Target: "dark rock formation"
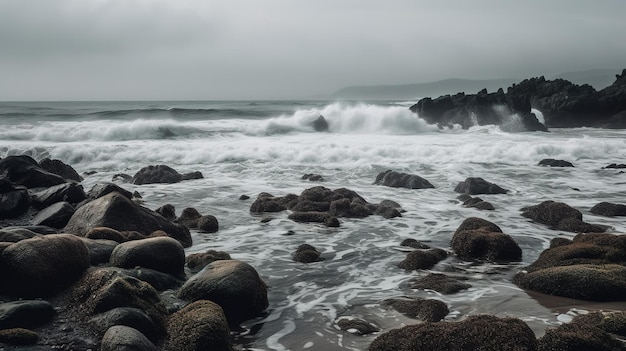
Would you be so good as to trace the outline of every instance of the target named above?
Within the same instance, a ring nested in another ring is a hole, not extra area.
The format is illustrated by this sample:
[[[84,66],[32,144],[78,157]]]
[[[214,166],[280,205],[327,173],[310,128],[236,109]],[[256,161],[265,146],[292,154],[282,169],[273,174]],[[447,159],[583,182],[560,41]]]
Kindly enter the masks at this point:
[[[600,234],[579,234],[570,242],[561,240],[553,241],[555,245],[541,253],[538,259],[526,268],[524,272],[518,273],[514,278],[514,283],[523,288],[548,294],[592,301],[624,301],[626,297],[626,235]]]
[[[467,218],[460,226],[454,234],[450,245],[458,257],[465,259],[475,259],[493,261],[519,261],[522,256],[522,251],[518,244],[508,235],[503,233],[498,226],[486,220],[478,218]]]
[[[339,223],[336,217],[331,216],[328,212],[310,211],[305,212],[294,212],[289,215],[288,218],[296,222],[311,223],[321,223],[329,227],[338,227]]]
[[[145,351],[159,351],[159,349],[144,335],[139,331],[131,327],[120,325],[116,325],[109,328],[104,335],[101,342],[100,351],[134,351],[138,350]]]
[[[115,248],[119,243],[115,241],[102,239],[91,239],[87,238],[79,237],[88,250],[90,259],[90,265],[95,266],[102,264],[108,263],[110,259],[112,253]]]
[[[194,273],[198,272],[211,262],[219,260],[230,260],[231,258],[229,254],[225,252],[213,250],[209,250],[203,253],[195,253],[191,254],[186,257],[186,264],[189,269]]]
[[[0,330],[0,343],[15,346],[19,346],[32,345],[36,344],[39,340],[39,335],[35,332],[31,330],[23,328],[12,328],[10,329],[6,329]],[[32,348],[25,347],[21,347],[17,350],[29,350]]]
[[[66,202],[58,202],[42,210],[32,219],[32,225],[40,225],[47,226],[59,229],[65,227],[69,220],[71,218],[75,211],[74,207],[70,203]]]
[[[82,236],[86,235],[89,230],[96,227],[106,227],[122,231],[136,231],[146,236],[150,235],[153,231],[161,230],[180,242],[185,247],[189,247],[193,243],[188,229],[167,220],[157,213],[138,205],[119,193],[113,192],[90,202],[77,209],[65,228],[66,232]]]
[[[537,343],[534,333],[523,321],[513,318],[502,318],[486,315],[471,316],[460,322],[435,322],[412,325],[386,332],[377,337],[370,345],[369,351],[411,351],[418,350],[441,351],[463,351],[470,350],[493,351],[511,350],[522,351],[532,351],[536,349]]]
[[[538,164],[539,166],[560,167],[574,167],[574,166],[571,162],[562,160],[550,159],[541,159]]]
[[[169,204],[165,204],[157,209],[155,211],[168,220],[172,221],[176,220],[175,208],[173,205]]]
[[[535,131],[544,131],[548,128],[600,127],[607,128],[626,128],[626,69],[611,85],[603,90],[597,91],[587,84],[580,86],[562,79],[547,80],[543,77],[527,79],[508,88],[506,93],[501,90],[495,93],[488,93],[484,90],[476,94],[467,95],[462,93],[453,96],[447,95],[435,99],[424,98],[410,108],[429,123],[444,126],[456,124],[466,128],[476,125],[494,124],[505,130],[518,131],[522,130]],[[538,121],[535,115],[530,112],[532,108],[541,111],[545,121],[545,126]]]
[[[179,298],[190,301],[205,300],[213,301],[221,306],[230,324],[236,325],[245,320],[259,316],[268,306],[267,287],[253,267],[241,261],[235,260],[218,260],[209,264],[201,271],[189,279],[181,288],[178,294]]]
[[[53,307],[49,302],[41,300],[19,300],[0,304],[0,329],[19,328],[34,328],[52,320],[56,313]]]
[[[446,304],[440,300],[428,299],[393,299],[385,302],[397,311],[410,318],[414,318],[428,322],[436,322],[445,318],[445,316],[449,314],[449,310]]]
[[[15,218],[20,216],[26,212],[30,206],[31,202],[31,198],[26,188],[22,186],[16,186],[11,181],[4,177],[0,177],[0,219],[11,218]]]
[[[403,261],[398,264],[398,267],[407,270],[412,270],[429,269],[433,267],[438,263],[443,260],[448,256],[448,253],[444,250],[437,248],[433,248],[429,249],[418,249],[410,252]]]
[[[465,181],[461,182],[455,187],[454,191],[460,193],[472,195],[487,194],[504,194],[508,193],[508,190],[504,189],[497,185],[486,181],[482,178],[478,177],[468,177]]]
[[[220,306],[213,302],[206,300],[201,300],[191,303],[172,315],[167,322],[167,339],[165,345],[164,350],[169,351],[191,351],[202,350],[231,351],[233,350],[230,344],[230,330],[224,312]]]
[[[593,225],[582,221],[582,213],[566,204],[561,202],[545,201],[537,205],[522,208],[522,216],[529,218],[539,223],[548,225],[550,229],[572,232],[586,233],[593,232],[606,232],[607,226]]]
[[[485,201],[479,197],[470,197],[472,196],[466,194],[462,194],[457,197],[457,199],[461,200],[463,202],[463,206],[465,207],[474,208],[481,210],[495,210],[495,207],[489,202]]]
[[[144,184],[165,183],[169,184],[173,183],[177,183],[184,180],[200,179],[204,177],[199,171],[183,174],[181,174],[172,168],[166,165],[150,165],[139,170],[132,178],[132,183],[140,185]]]
[[[453,294],[462,290],[467,289],[471,287],[471,285],[460,281],[440,273],[431,273],[426,276],[411,281],[411,288],[416,289],[423,289],[433,290],[439,292],[443,294]]]
[[[320,132],[327,132],[329,128],[329,127],[328,123],[324,117],[325,116],[320,115],[316,120],[311,123],[313,124],[311,124],[315,131]]]
[[[120,187],[116,184],[112,183],[101,183],[93,186],[91,190],[87,194],[88,198],[91,200],[97,199],[111,193],[116,192],[122,195],[130,200],[133,198],[133,194],[129,191]]]
[[[115,267],[127,268],[142,267],[151,269],[176,276],[183,276],[185,261],[185,253],[183,247],[177,240],[167,237],[156,237],[142,240],[131,241],[120,244],[116,246],[111,255],[110,264]]]
[[[545,335],[539,339],[537,351],[554,351],[558,350],[579,351],[593,350],[602,351],[622,351],[626,349],[623,343],[614,338],[608,333],[598,328],[590,326],[586,326],[575,323],[561,325],[561,327],[547,329]]]
[[[430,246],[419,241],[415,239],[409,238],[408,239],[404,239],[400,244],[400,246],[405,246],[410,247],[416,249],[428,249],[431,247]]]
[[[39,166],[45,170],[49,172],[60,176],[67,180],[72,180],[80,183],[83,179],[71,166],[66,164],[60,160],[47,158],[45,158],[39,161]]]
[[[159,327],[154,322],[146,313],[139,309],[130,307],[119,307],[93,316],[88,323],[103,335],[111,326],[120,325],[131,327],[139,331],[149,339],[155,343],[159,337]]]
[[[8,156],[5,158],[0,160],[0,174],[7,178],[12,182],[29,188],[42,187],[48,187],[60,184],[66,182],[64,178],[58,175],[49,172],[40,167],[38,163],[32,158],[26,155],[21,155],[19,156]]]
[[[582,327],[598,328],[608,333],[614,334],[622,337],[626,337],[626,311],[605,312],[597,311],[592,313],[578,315],[571,323],[573,325],[578,325]]]
[[[387,170],[387,171],[379,173],[376,178],[374,184],[387,186],[392,187],[399,187],[411,189],[419,189],[434,188],[434,186],[427,180],[419,176],[415,175],[397,172],[391,170]]]
[[[590,208],[590,212],[597,215],[613,217],[611,216],[626,216],[626,205],[620,204],[615,204],[607,202],[602,202]]]
[[[199,231],[206,233],[213,233],[218,231],[219,229],[219,225],[218,221],[216,217],[211,215],[204,215],[198,219],[197,226]]]
[[[308,244],[303,244],[298,247],[293,255],[293,260],[297,262],[306,263],[318,262],[324,259],[320,257],[321,253],[313,246]]]
[[[185,208],[182,212],[180,216],[176,220],[176,222],[185,227],[190,229],[194,229],[198,227],[198,222],[202,216],[197,209],[193,208]]]
[[[614,163],[610,164],[603,168],[610,169],[626,169],[626,164],[619,164]]]
[[[318,174],[306,174],[301,177],[302,180],[308,180],[312,182],[324,182],[325,180],[323,176]]]
[[[32,206],[38,209],[42,209],[58,202],[64,201],[75,205],[83,201],[87,197],[81,185],[74,183],[64,183],[58,185],[49,187],[32,193]]]
[[[355,318],[341,317],[336,322],[337,327],[342,330],[353,334],[360,335],[366,335],[374,333],[381,330],[371,323],[359,318]]]

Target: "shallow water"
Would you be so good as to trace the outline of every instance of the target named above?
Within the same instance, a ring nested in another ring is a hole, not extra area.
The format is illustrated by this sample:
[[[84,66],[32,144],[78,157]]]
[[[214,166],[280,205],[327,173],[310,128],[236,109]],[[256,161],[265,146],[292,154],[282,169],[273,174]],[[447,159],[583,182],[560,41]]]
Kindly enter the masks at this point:
[[[567,312],[542,305],[510,282],[513,275],[536,258],[554,236],[573,237],[572,233],[552,231],[521,216],[520,208],[547,200],[562,201],[582,211],[585,221],[612,226],[612,232],[625,232],[624,219],[590,215],[589,208],[602,201],[624,203],[626,192],[626,174],[603,167],[611,163],[625,163],[626,132],[617,130],[575,129],[553,130],[549,133],[506,133],[495,127],[441,130],[427,124],[407,110],[406,104],[390,103],[367,104],[315,102],[164,102],[156,103],[0,103],[0,156],[28,153],[37,159],[50,156],[71,164],[79,173],[94,172],[82,181],[86,190],[98,182],[110,181],[117,172],[131,174],[150,164],[166,164],[181,172],[202,171],[204,179],[164,185],[119,185],[142,194],[145,206],[155,209],[166,203],[174,204],[179,214],[184,207],[194,207],[202,213],[217,216],[221,231],[211,234],[192,232],[194,243],[187,253],[221,250],[254,266],[268,285],[270,305],[267,315],[244,323],[235,340],[251,350],[365,350],[375,335],[357,336],[338,330],[334,322],[341,317],[360,317],[385,330],[416,322],[380,305],[386,299],[403,296],[437,298],[447,303],[451,312],[445,319],[458,320],[472,314],[485,313],[522,318],[540,336],[546,327],[560,323],[558,316]],[[450,251],[450,237],[464,219],[475,216],[494,222],[519,243],[523,251],[522,263],[504,264],[462,262],[451,256],[430,270],[467,278],[472,288],[453,295],[410,289],[406,283],[429,272],[407,272],[395,266],[406,256],[406,249],[398,246],[404,238],[413,238]],[[400,203],[406,211],[401,218],[387,219],[375,216],[363,219],[342,219],[341,228],[327,228],[319,225],[296,223],[287,219],[288,213],[271,214],[274,219],[267,223],[248,211],[253,200],[261,191],[276,195],[297,194],[314,185],[352,189],[374,204],[388,198]],[[512,191],[505,195],[479,195],[496,206],[493,212],[461,207],[453,188],[466,177],[482,177]],[[420,190],[388,188],[372,184],[378,173],[387,169],[416,174],[428,179],[436,188]],[[325,261],[310,264],[294,263],[291,255],[302,242],[319,248]],[[536,166],[544,158],[563,159],[574,163],[575,168],[549,168]],[[329,133],[315,133],[309,124],[321,114],[329,121]],[[318,184],[299,179],[305,173],[322,174],[326,181]],[[238,200],[242,193],[252,197],[248,201]]]

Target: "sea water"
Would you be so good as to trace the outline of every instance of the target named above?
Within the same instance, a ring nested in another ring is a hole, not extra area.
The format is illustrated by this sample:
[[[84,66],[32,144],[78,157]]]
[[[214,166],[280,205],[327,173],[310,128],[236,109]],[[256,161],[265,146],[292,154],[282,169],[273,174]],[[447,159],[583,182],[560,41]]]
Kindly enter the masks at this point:
[[[580,210],[587,222],[609,225],[611,232],[623,233],[626,228],[623,218],[597,217],[588,211],[599,202],[626,203],[626,173],[604,167],[612,163],[626,163],[626,131],[593,129],[553,129],[549,132],[525,132],[520,128],[504,131],[495,126],[476,126],[466,130],[455,127],[442,129],[428,124],[408,109],[412,102],[239,101],[227,102],[0,102],[0,156],[27,154],[38,160],[47,157],[63,160],[84,176],[83,186],[88,190],[99,182],[111,182],[116,174],[133,174],[146,165],[167,164],[182,173],[200,170],[205,178],[173,184],[138,185],[118,183],[126,189],[140,192],[145,207],[155,209],[165,204],[174,204],[178,215],[186,206],[219,218],[220,231],[210,234],[192,231],[194,244],[186,253],[220,250],[255,267],[269,288],[269,307],[266,314],[243,324],[235,333],[235,342],[250,350],[365,350],[376,335],[360,336],[339,330],[335,323],[341,318],[363,318],[384,331],[416,322],[380,304],[387,299],[401,297],[427,297],[444,301],[451,311],[446,320],[460,320],[470,315],[484,313],[521,318],[540,336],[547,327],[561,323],[564,315],[547,308],[511,283],[512,276],[536,259],[554,237],[572,238],[575,234],[553,230],[522,217],[520,208],[549,200],[564,202]],[[376,215],[361,219],[342,219],[340,228],[328,228],[317,224],[295,223],[287,218],[288,212],[272,214],[269,222],[248,211],[252,202],[261,191],[278,196],[300,192],[316,185],[354,190],[372,204],[388,199],[398,202],[405,211],[401,218],[385,219]],[[451,236],[464,219],[478,216],[495,223],[518,242],[523,251],[522,262],[507,264],[463,262],[452,255],[429,271],[404,271],[396,266],[408,253],[400,243],[409,237],[449,251]],[[479,195],[494,205],[495,212],[462,207],[453,188],[467,177],[481,177],[511,191],[505,195]],[[437,271],[465,279],[473,287],[452,295],[411,289],[409,280]],[[372,185],[378,173],[389,169],[418,175],[432,182],[434,189],[413,190]],[[309,243],[322,252],[323,261],[309,264],[297,263],[292,260],[293,251],[302,243]],[[536,165],[544,157],[571,161],[575,168],[549,168]],[[328,123],[328,132],[316,132],[311,123],[322,114]],[[305,173],[321,174],[325,180],[319,184],[300,179]],[[249,195],[251,200],[239,200],[240,195]]]

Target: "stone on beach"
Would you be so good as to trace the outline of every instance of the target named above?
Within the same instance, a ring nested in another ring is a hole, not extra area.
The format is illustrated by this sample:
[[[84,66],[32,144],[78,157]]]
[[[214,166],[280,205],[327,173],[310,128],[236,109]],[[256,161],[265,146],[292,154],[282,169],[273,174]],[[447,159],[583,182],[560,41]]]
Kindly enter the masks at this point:
[[[31,157],[26,155],[20,155],[18,156],[8,156],[5,158],[0,160],[0,173],[14,183],[30,188],[41,187],[49,187],[67,182],[63,177],[47,171],[40,167],[38,163]]]
[[[551,159],[543,159],[539,161],[538,165],[542,166],[557,167],[574,167],[574,166],[571,162],[563,160]]]
[[[38,162],[40,167],[49,172],[60,176],[67,180],[72,180],[80,183],[83,179],[75,170],[72,166],[66,164],[62,161],[57,159],[44,158]]]
[[[122,325],[134,328],[140,332],[153,342],[155,342],[161,337],[159,334],[160,329],[148,315],[140,309],[129,307],[118,307],[96,315],[89,319],[89,325],[94,328],[102,334],[103,334],[111,327],[117,325]]]
[[[195,253],[191,254],[186,257],[186,264],[190,271],[194,273],[198,272],[211,262],[219,260],[230,260],[231,256],[227,253],[222,251],[210,250],[205,251],[207,252],[199,253]]]
[[[374,184],[382,185],[390,187],[399,187],[411,189],[420,189],[435,188],[428,180],[416,175],[397,172],[391,170],[387,170],[387,171],[379,173],[376,178]]]
[[[437,248],[431,248],[429,249],[417,249],[408,253],[406,257],[402,262],[398,263],[398,267],[407,270],[415,270],[430,269],[438,263],[446,258],[448,254],[445,250]]]
[[[487,194],[505,194],[509,192],[509,191],[497,185],[498,184],[491,183],[479,177],[470,177],[460,183],[455,187],[454,191],[460,193],[472,195]]]
[[[142,267],[151,269],[176,276],[182,276],[184,272],[185,258],[184,248],[177,240],[167,237],[157,237],[140,240],[130,241],[117,245],[111,254],[110,263],[113,267],[127,268]]]
[[[440,300],[419,298],[415,299],[398,298],[386,301],[385,302],[397,311],[408,317],[428,322],[436,322],[445,318],[445,316],[449,314],[449,310],[446,304]]]
[[[105,333],[102,339],[100,351],[159,351],[159,349],[144,335],[139,331],[131,327],[120,325],[116,325],[109,328]]]
[[[443,274],[437,273],[431,273],[426,276],[412,280],[410,286],[414,289],[426,289],[433,290],[439,292],[443,294],[453,294],[471,287],[471,285]]]
[[[293,260],[297,262],[306,263],[310,263],[314,262],[323,261],[322,256],[320,258],[321,252],[317,250],[314,246],[307,244],[303,244],[298,247],[293,255]]]
[[[606,202],[602,202],[597,204],[590,209],[590,212],[597,215],[608,216],[608,217],[617,216],[626,216],[626,205]]]
[[[451,246],[457,256],[463,259],[475,259],[491,261],[519,261],[522,256],[522,250],[510,235],[504,234],[498,226],[484,219],[471,217],[465,220],[454,233],[451,243]]]
[[[65,183],[45,188],[32,193],[32,205],[37,209],[42,209],[59,202],[67,202],[75,205],[81,202],[87,198],[82,186],[76,183]]]
[[[58,202],[41,210],[31,221],[33,225],[42,225],[60,229],[64,227],[72,216],[75,211],[74,207],[68,202]]]
[[[0,329],[19,328],[33,328],[47,323],[53,319],[56,313],[53,307],[49,302],[42,300],[20,300],[10,302],[0,303]]]
[[[169,317],[167,324],[167,339],[165,343],[164,350],[171,351],[193,351],[200,350],[231,351],[233,350],[230,344],[229,326],[223,310],[219,305],[211,301],[205,300],[198,300],[186,306]]]
[[[132,183],[138,185],[160,183],[167,183],[165,184],[177,183],[184,180],[201,179],[203,175],[199,172],[194,172],[185,174],[181,174],[172,168],[166,165],[150,165],[139,170],[132,178]]]
[[[590,224],[583,221],[583,216],[580,211],[562,202],[557,202],[549,200],[536,205],[522,208],[522,216],[529,218],[536,222],[543,224],[548,225],[550,229],[561,230],[571,232],[580,232],[584,233],[593,232],[604,232],[608,228],[604,226]]]

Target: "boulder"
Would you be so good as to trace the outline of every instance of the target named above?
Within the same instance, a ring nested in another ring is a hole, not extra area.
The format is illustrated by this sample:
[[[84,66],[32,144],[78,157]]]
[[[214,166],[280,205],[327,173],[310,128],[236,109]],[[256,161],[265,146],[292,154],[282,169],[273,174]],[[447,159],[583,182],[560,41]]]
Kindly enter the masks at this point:
[[[155,211],[168,220],[173,221],[177,218],[175,212],[175,208],[173,205],[169,204],[165,204],[157,209]]]
[[[297,262],[306,263],[310,263],[314,262],[323,261],[323,258],[320,257],[321,253],[314,246],[307,244],[303,244],[298,247],[293,255],[293,260]]]
[[[505,194],[509,191],[497,185],[486,181],[482,178],[478,177],[469,177],[464,181],[459,183],[455,188],[455,192],[467,194],[471,195],[486,194]]]
[[[43,187],[50,187],[56,185],[61,184],[66,182],[64,178],[58,175],[49,172],[40,167],[38,163],[31,157],[26,155],[21,155],[17,156],[8,156],[0,160],[0,173],[14,183],[30,188]]]
[[[471,288],[471,285],[460,281],[443,274],[437,273],[431,273],[426,276],[411,281],[411,288],[414,289],[429,290],[433,290],[439,292],[443,294],[453,294],[465,289]]]
[[[202,173],[199,171],[195,171],[193,172],[192,172],[181,174],[181,180],[185,181],[186,180],[191,180],[202,179],[204,178]]]
[[[4,279],[1,289],[11,294],[27,297],[40,297],[49,296],[68,286],[81,277],[90,265],[90,259],[88,250],[81,240],[73,235],[67,234],[50,234],[52,235],[39,236],[19,241],[6,248],[0,256],[0,271],[4,271]]]
[[[536,349],[537,343],[534,333],[523,321],[513,318],[503,318],[487,315],[476,315],[459,322],[430,322],[407,326],[386,332],[378,336],[370,345],[369,351],[409,351],[418,350],[441,351],[461,351],[470,350],[493,351],[511,350],[522,351],[532,351]]]
[[[139,331],[130,327],[121,325],[117,325],[109,328],[104,335],[101,342],[100,351],[159,351],[159,349],[144,335]]]
[[[83,179],[75,170],[74,168],[66,164],[63,161],[56,159],[45,158],[39,161],[39,166],[45,170],[49,172],[60,176],[67,180],[71,180],[77,182],[81,182]]]
[[[92,228],[101,227],[108,227],[120,231],[136,231],[146,236],[150,235],[153,231],[161,230],[167,233],[171,237],[177,240],[185,247],[191,246],[192,242],[191,236],[188,229],[167,220],[157,213],[136,204],[126,197],[119,193],[113,192],[90,202],[77,209],[65,228],[66,232],[81,236],[85,236]]]
[[[0,343],[5,344],[19,346],[36,344],[39,340],[39,337],[37,333],[31,330],[23,328],[12,328],[8,329],[0,330]],[[19,350],[30,350],[30,348],[19,348]]]
[[[428,322],[436,322],[445,318],[445,316],[449,314],[449,310],[446,304],[440,300],[430,299],[423,299],[420,298],[416,299],[393,299],[385,302],[399,312],[408,317]]]
[[[183,276],[175,276],[170,274],[157,271],[152,269],[140,267],[140,266],[132,268],[123,268],[111,267],[110,269],[119,273],[125,276],[135,278],[143,282],[150,284],[155,290],[160,291],[175,289],[179,288],[185,281]]]
[[[522,288],[547,294],[593,301],[624,301],[626,297],[626,235],[600,234],[579,234],[570,242],[560,241],[541,253],[538,259],[529,266],[525,270],[514,277],[514,283]]]
[[[287,204],[291,201],[297,200],[298,197],[296,195],[290,194],[284,197],[274,197],[273,195],[266,193],[260,193],[257,198],[252,204],[250,208],[250,213],[280,212],[287,209]]]
[[[540,160],[538,164],[539,166],[560,167],[574,167],[574,166],[571,162],[567,161],[554,159],[551,159],[547,158],[549,159],[544,159]]]
[[[168,166],[164,165],[157,165],[155,166],[151,165],[141,169],[134,175],[132,179],[132,183],[137,185],[159,183],[177,183],[183,180],[181,174],[175,170]]]
[[[431,247],[430,246],[419,241],[415,239],[409,238],[403,240],[400,244],[400,246],[404,246],[409,247],[416,249],[428,249]]]
[[[613,217],[611,216],[626,216],[626,205],[621,204],[617,204],[606,202],[601,202],[591,208],[590,212],[597,215]]]
[[[40,211],[32,220],[33,225],[40,225],[47,226],[59,229],[63,228],[68,222],[70,218],[71,218],[75,211],[74,207],[68,202],[58,202]]]
[[[191,254],[186,257],[186,264],[189,269],[194,273],[198,272],[211,262],[219,260],[230,260],[231,258],[229,254],[225,252],[213,250],[209,250],[203,253],[195,253]]]
[[[340,330],[346,331],[352,334],[361,335],[366,335],[374,333],[380,331],[380,329],[374,325],[360,318],[340,317],[335,323]]]
[[[198,229],[200,232],[209,233],[213,233],[218,231],[219,229],[219,225],[218,221],[216,217],[211,215],[204,215],[198,219],[197,225]]]
[[[338,220],[327,212],[311,211],[305,212],[294,212],[289,215],[288,218],[296,222],[311,223],[321,223],[329,227],[335,227],[339,226]]]
[[[111,327],[117,325],[121,325],[133,328],[140,332],[153,342],[156,342],[160,337],[159,333],[160,329],[147,314],[139,309],[130,307],[120,307],[95,315],[89,320],[89,324],[102,334],[103,334]]]
[[[410,252],[403,261],[398,264],[398,267],[407,270],[413,270],[430,269],[438,263],[446,258],[448,254],[445,250],[434,248],[430,249],[418,249]]]
[[[244,262],[236,260],[218,260],[209,264],[201,271],[190,278],[181,288],[178,294],[179,298],[190,301],[205,300],[212,300],[221,306],[229,323],[235,325],[245,320],[259,316],[268,306],[267,287],[253,267]]]
[[[16,301],[0,303],[0,329],[19,328],[34,328],[45,324],[51,321],[54,317],[56,313],[53,307],[49,302],[41,300],[22,300]]]
[[[537,205],[522,208],[522,216],[529,218],[536,222],[543,224],[548,225],[550,229],[560,230],[572,232],[604,232],[608,227],[589,224],[582,221],[583,216],[581,212],[562,202],[549,201],[545,201]]]
[[[325,181],[324,177],[322,175],[316,174],[306,174],[301,177],[301,180],[308,180],[312,182],[321,182]]]
[[[58,185],[52,186],[32,193],[32,206],[38,209],[42,209],[59,202],[67,202],[73,204],[78,204],[87,198],[82,186],[76,183],[64,183]]]
[[[100,183],[93,186],[87,195],[90,200],[94,200],[114,192],[116,192],[122,195],[130,200],[133,198],[133,194],[129,191],[113,183]]]
[[[230,331],[226,317],[221,307],[212,301],[200,300],[192,303],[175,313],[170,317],[167,323],[167,339],[165,343],[164,350],[171,351],[190,351],[203,350],[226,351],[232,351],[233,349],[230,344]]]
[[[391,170],[387,170],[387,171],[379,173],[376,178],[374,184],[387,186],[390,187],[399,187],[411,189],[419,189],[434,188],[434,186],[427,180],[419,176],[415,175],[397,172]]]
[[[177,240],[167,237],[156,237],[146,239],[126,242],[116,246],[111,255],[110,260],[110,264],[115,267],[126,268],[142,267],[151,269],[176,276],[183,276],[184,272],[185,258],[184,248]]]
[[[320,132],[326,132],[330,129],[328,123],[324,117],[325,116],[320,115],[315,121],[313,121],[311,125],[315,131]]]
[[[573,325],[579,325],[582,327],[598,328],[606,332],[622,337],[626,337],[626,311],[620,311],[606,312],[596,311],[576,316],[571,323]]]
[[[613,351],[626,350],[624,344],[614,338],[606,332],[598,328],[586,326],[582,326],[577,324],[565,324],[555,328],[547,329],[545,335],[538,340],[537,351],[558,351],[562,350],[573,351],[584,351],[588,350],[601,351]]]
[[[120,243],[127,241],[127,237],[119,231],[111,228],[105,227],[94,227],[89,229],[85,235],[85,238],[92,239],[99,239],[115,241],[115,242]]]
[[[16,227],[8,227],[0,229],[0,242],[4,242],[13,243],[26,239],[27,239],[42,235],[33,231],[24,228]]]
[[[190,229],[194,229],[198,227],[198,222],[202,216],[195,208],[185,208],[175,222],[176,222],[185,227]]]
[[[0,192],[0,219],[16,218],[24,214],[28,209],[30,205],[31,201],[30,195],[26,189],[18,187],[14,187],[13,189],[6,191]]]
[[[455,232],[451,241],[451,247],[459,258],[472,260],[474,259],[492,261],[520,261],[522,256],[522,251],[518,244],[508,235],[503,233],[498,226],[488,221],[477,218],[467,218]]]
[[[88,250],[90,259],[90,264],[94,266],[102,264],[108,264],[112,253],[115,248],[119,243],[115,241],[103,239],[92,239],[85,237],[79,237]]]
[[[479,197],[471,197],[470,195],[466,194],[462,194],[457,197],[457,199],[461,200],[463,202],[463,206],[465,207],[474,208],[481,210],[495,210],[495,207],[490,203],[486,201],[485,201]]]

